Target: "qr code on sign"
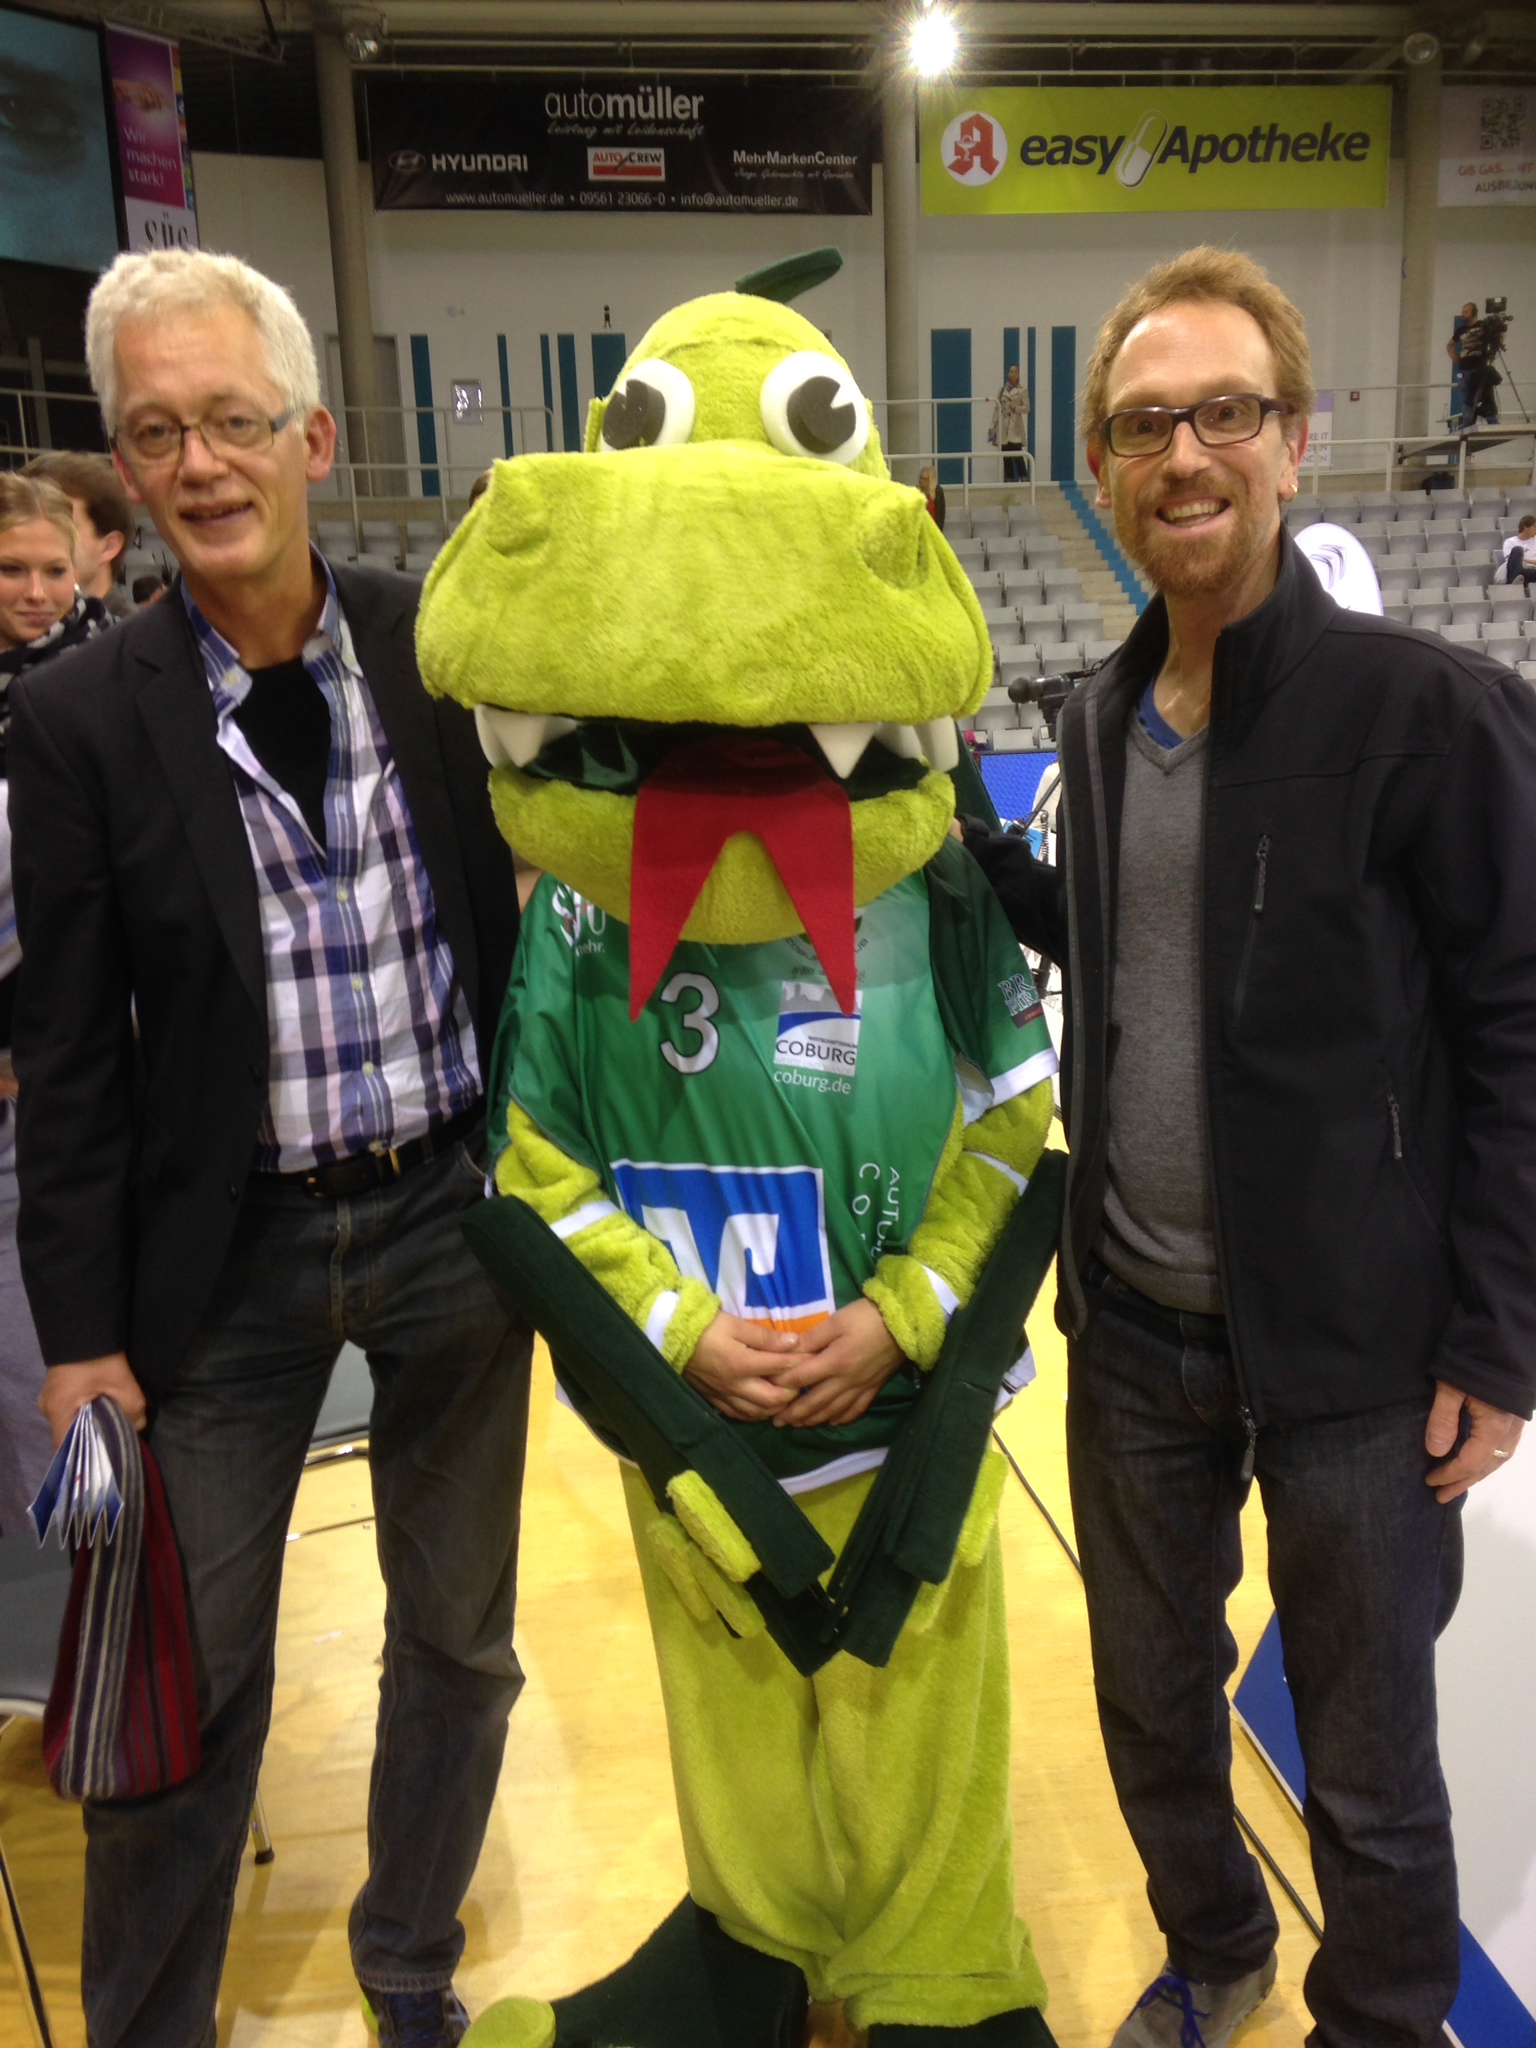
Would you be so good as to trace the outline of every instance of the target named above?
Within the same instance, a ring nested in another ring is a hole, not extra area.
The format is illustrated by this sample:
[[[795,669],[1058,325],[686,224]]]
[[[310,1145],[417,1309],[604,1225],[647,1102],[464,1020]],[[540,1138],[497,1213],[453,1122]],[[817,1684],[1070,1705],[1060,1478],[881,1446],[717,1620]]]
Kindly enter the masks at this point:
[[[1526,103],[1524,95],[1497,97],[1484,97],[1479,104],[1480,149],[1490,152],[1522,149],[1524,145],[1526,121]]]

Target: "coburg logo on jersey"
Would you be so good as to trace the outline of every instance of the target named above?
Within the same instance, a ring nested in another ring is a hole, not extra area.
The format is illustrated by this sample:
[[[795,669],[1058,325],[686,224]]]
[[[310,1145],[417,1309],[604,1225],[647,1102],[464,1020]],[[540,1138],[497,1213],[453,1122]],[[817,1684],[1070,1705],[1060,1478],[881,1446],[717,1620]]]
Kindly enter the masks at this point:
[[[588,178],[590,182],[614,182],[665,183],[665,149],[657,147],[644,147],[603,146],[587,148]]]
[[[834,1309],[821,1170],[809,1167],[769,1169],[620,1160],[612,1168],[619,1201],[630,1216],[669,1247],[682,1275],[700,1280],[719,1295],[727,1314],[770,1322],[784,1330],[811,1328]]]
[[[941,157],[945,168],[955,181],[966,186],[988,185],[1000,174],[1008,160],[1009,144],[1001,123],[989,114],[969,109],[955,117],[944,130],[941,146]]]
[[[786,981],[782,984],[781,1008],[775,1046],[775,1067],[791,1067],[848,1080],[853,1079],[857,1063],[861,1018],[858,1010],[851,1016],[844,1014],[830,988],[824,982]]]

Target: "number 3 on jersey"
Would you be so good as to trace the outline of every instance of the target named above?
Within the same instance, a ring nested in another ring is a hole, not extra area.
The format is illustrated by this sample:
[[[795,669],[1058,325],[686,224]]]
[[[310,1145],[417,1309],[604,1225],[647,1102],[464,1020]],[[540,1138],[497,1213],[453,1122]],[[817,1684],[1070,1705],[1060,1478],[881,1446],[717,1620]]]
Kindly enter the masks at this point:
[[[718,1011],[720,998],[715,984],[706,976],[681,971],[670,978],[660,992],[659,1001],[675,1008],[669,1023],[673,1038],[661,1044],[662,1057],[678,1072],[686,1076],[702,1073],[712,1065],[719,1051],[719,1032],[711,1020]]]

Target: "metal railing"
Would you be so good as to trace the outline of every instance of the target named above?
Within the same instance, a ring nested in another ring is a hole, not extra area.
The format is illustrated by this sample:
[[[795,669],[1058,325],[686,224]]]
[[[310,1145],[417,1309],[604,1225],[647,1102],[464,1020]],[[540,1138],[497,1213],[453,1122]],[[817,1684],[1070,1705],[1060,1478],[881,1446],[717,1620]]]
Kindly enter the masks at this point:
[[[310,492],[315,520],[349,526],[361,549],[364,523],[430,525],[443,537],[451,530],[479,473],[508,452],[524,453],[564,447],[564,432],[553,407],[534,405],[485,406],[468,418],[450,405],[350,408],[337,420],[343,435],[364,439],[372,460],[350,461],[341,441],[331,476]],[[1025,475],[1010,479],[1004,471],[1013,454],[985,441],[996,405],[995,394],[977,396],[870,401],[895,475],[914,483],[921,466],[936,465],[949,498],[968,511],[975,492],[989,501],[1006,492],[1032,503],[1051,486],[1026,448],[1017,456]],[[1511,444],[1519,445],[1522,471],[1536,484],[1536,422],[1522,416],[1462,436],[1447,427],[1408,437],[1385,425],[1368,435],[1328,436],[1302,463],[1309,494],[1323,496],[1325,480],[1379,476],[1386,490],[1433,471],[1455,475],[1458,488],[1465,491],[1470,460]],[[101,448],[103,439],[97,401],[88,393],[7,381],[0,381],[0,467],[18,466],[33,455],[61,447]],[[1364,400],[1399,402],[1404,392],[1445,394],[1448,383],[1440,379],[1420,386],[1354,386]],[[898,439],[918,444],[891,449],[893,426]]]

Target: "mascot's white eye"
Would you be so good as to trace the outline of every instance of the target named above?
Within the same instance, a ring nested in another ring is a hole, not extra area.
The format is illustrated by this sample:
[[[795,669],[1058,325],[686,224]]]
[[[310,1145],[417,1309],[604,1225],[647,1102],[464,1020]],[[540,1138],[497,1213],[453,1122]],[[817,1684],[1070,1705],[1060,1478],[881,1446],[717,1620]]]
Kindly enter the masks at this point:
[[[772,446],[788,456],[808,456],[844,465],[854,462],[867,444],[869,432],[868,406],[848,370],[829,355],[816,351],[799,351],[777,364],[764,379],[760,401],[762,422]]]
[[[641,447],[666,447],[687,443],[695,421],[695,395],[690,379],[680,368],[662,360],[646,360],[634,367],[615,387],[606,404],[599,443],[607,451],[618,452]]]

